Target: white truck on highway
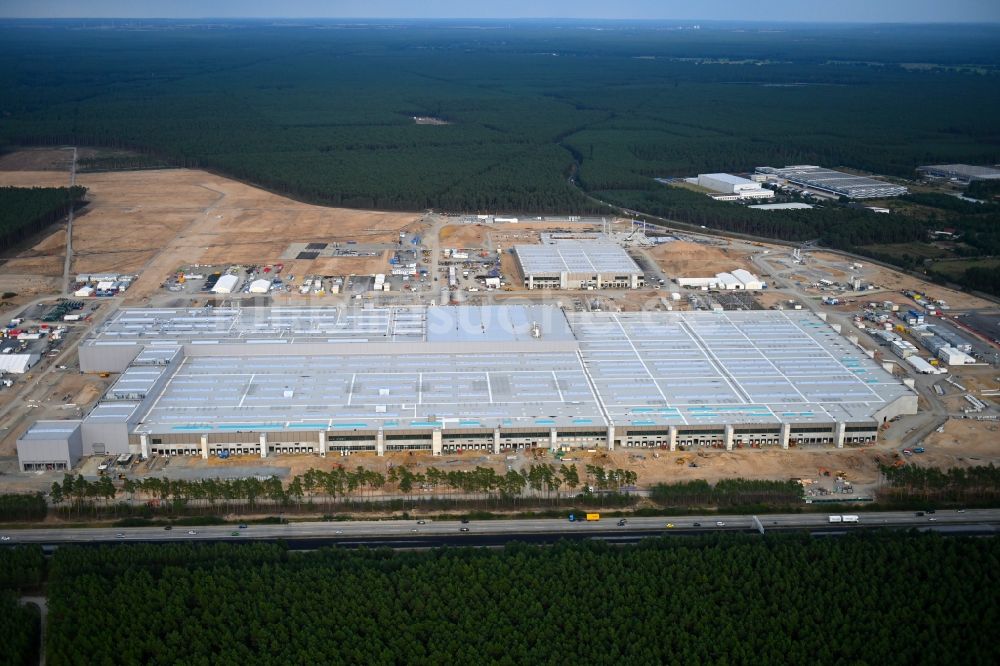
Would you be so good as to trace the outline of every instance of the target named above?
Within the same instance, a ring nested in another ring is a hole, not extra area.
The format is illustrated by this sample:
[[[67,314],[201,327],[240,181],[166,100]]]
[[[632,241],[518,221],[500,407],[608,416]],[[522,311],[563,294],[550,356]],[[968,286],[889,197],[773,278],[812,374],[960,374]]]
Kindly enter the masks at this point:
[[[832,524],[849,523],[859,523],[859,516],[855,515],[830,515],[828,518],[828,522]]]

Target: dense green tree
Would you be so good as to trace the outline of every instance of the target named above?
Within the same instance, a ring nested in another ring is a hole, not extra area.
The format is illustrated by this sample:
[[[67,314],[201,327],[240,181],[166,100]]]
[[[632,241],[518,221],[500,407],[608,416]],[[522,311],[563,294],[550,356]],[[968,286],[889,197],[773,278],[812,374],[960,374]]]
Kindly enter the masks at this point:
[[[998,651],[990,630],[1000,618],[998,599],[1000,539],[897,533],[860,533],[836,539],[818,539],[807,535],[721,536],[645,540],[636,546],[612,546],[595,542],[563,542],[547,548],[512,544],[501,550],[454,549],[408,552],[326,549],[291,554],[271,544],[170,544],[58,549],[51,565],[49,663],[334,663],[679,663],[885,663],[994,663]],[[130,637],[128,641],[106,641],[107,625]]]
[[[9,247],[67,215],[72,207],[80,205],[87,191],[84,187],[62,188],[30,188],[0,187],[0,250]]]

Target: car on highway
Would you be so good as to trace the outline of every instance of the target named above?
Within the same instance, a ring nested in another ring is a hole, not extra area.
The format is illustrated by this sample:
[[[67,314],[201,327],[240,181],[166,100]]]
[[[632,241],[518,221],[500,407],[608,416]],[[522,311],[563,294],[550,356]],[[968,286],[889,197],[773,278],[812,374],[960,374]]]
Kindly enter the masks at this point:
[[[168,525],[164,527],[165,532],[166,531],[170,531],[172,530],[172,526]]]
[[[232,531],[230,534],[230,536],[239,536],[240,533],[237,531]]]
[[[461,527],[460,530],[462,532],[468,532],[470,531],[468,527]]]
[[[3,542],[10,541],[11,539],[9,536],[5,535],[1,536],[0,537],[0,541],[5,541]]]
[[[188,530],[187,534],[190,535],[196,535],[198,534],[197,531],[193,530]]]
[[[674,528],[674,524],[672,523],[667,523],[665,526],[665,528],[670,529]]]
[[[119,539],[123,539],[125,538],[125,534],[123,533],[118,533],[114,536]]]
[[[419,531],[415,528],[411,528],[410,531],[410,532],[415,533]]]
[[[424,520],[418,520],[417,523],[418,525],[422,525],[426,524],[426,521]]]
[[[243,523],[242,523],[238,525],[239,529],[247,529],[247,524]]]
[[[468,524],[470,519],[464,518],[460,520],[462,524]]]
[[[723,527],[727,524],[723,521],[717,521],[716,524],[717,527]]]
[[[965,513],[965,509],[963,508],[957,510],[957,513]]]
[[[701,523],[699,522],[695,522],[691,525],[693,525],[693,527],[701,527]]]
[[[936,517],[929,517],[928,520],[931,521],[935,521],[937,520]]]
[[[628,522],[627,520],[623,518],[618,521],[617,525],[621,527],[621,526],[625,526],[629,523]]]
[[[341,530],[335,530],[335,534],[339,535],[343,534],[343,531]]]
[[[915,513],[916,517],[922,517],[926,514],[923,511],[919,511]]]

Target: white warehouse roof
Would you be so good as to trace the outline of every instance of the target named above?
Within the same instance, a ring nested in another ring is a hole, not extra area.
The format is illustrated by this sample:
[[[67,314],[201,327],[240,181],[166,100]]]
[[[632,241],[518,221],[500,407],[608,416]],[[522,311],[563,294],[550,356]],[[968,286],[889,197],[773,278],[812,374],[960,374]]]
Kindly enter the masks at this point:
[[[226,294],[231,293],[238,286],[239,278],[235,275],[225,275],[220,277],[212,289],[213,292],[219,294]]]
[[[14,374],[23,374],[40,359],[40,354],[21,354],[13,353],[11,354],[0,354],[0,372],[4,372]]]
[[[733,185],[746,185],[759,186],[759,184],[751,180],[730,174],[726,173],[713,173],[709,174],[699,174],[699,179],[704,178],[708,178]]]
[[[706,426],[755,423],[829,424],[835,422],[870,422],[902,397],[915,402],[915,394],[816,316],[796,311],[588,313],[566,313],[554,307],[491,306],[487,307],[393,308],[366,310],[329,308],[302,309],[312,322],[350,322],[353,316],[371,315],[379,337],[355,330],[360,339],[382,339],[387,345],[366,353],[367,345],[332,344],[326,334],[319,340],[303,332],[302,343],[286,337],[279,354],[274,345],[244,344],[215,349],[193,341],[198,338],[218,339],[217,325],[185,332],[184,359],[167,369],[157,398],[146,403],[106,400],[89,415],[88,422],[133,422],[133,432],[171,434],[263,431],[354,430],[441,428],[605,427],[610,421],[619,426]],[[234,322],[253,331],[281,309],[205,312],[200,316],[232,330]],[[190,312],[156,310],[160,331],[190,320]],[[142,310],[125,310],[109,324],[113,328],[141,318]],[[135,390],[153,386],[155,370],[133,374]],[[408,331],[397,339],[389,322]],[[246,331],[229,330],[229,336],[245,340]],[[156,344],[155,335],[142,335],[142,344]],[[533,324],[540,326],[540,338],[532,334]]]
[[[515,245],[515,251],[525,275],[556,274],[564,272],[572,274],[582,274],[625,275],[642,274],[642,270],[622,247],[612,242],[596,240],[558,240],[552,243],[536,245]]]
[[[271,281],[263,279],[259,279],[252,282],[249,288],[249,293],[260,294],[265,294],[269,292],[271,287]]]

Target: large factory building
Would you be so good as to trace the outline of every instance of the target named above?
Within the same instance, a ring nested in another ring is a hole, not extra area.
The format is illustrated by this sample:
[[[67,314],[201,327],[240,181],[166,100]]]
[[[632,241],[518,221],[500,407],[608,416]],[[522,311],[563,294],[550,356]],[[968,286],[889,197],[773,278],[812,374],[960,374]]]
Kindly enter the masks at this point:
[[[780,168],[770,167],[756,167],[756,173],[762,176],[769,177],[780,183],[787,182],[820,194],[835,197],[841,196],[851,199],[885,198],[904,195],[909,192],[906,187],[867,177],[842,172],[813,165],[798,165]]]
[[[537,245],[515,245],[514,252],[525,286],[529,289],[601,289],[605,288],[634,289],[644,286],[644,274],[642,270],[623,248],[611,241],[598,239],[554,239]]]
[[[83,453],[195,456],[384,453],[417,450],[439,454],[475,451],[491,453],[537,447],[658,447],[675,449],[862,445],[874,441],[883,421],[916,411],[918,396],[818,317],[802,311],[569,313],[552,306],[469,307],[170,309],[127,309],[117,312],[80,346],[81,369],[122,374],[80,426]]]

